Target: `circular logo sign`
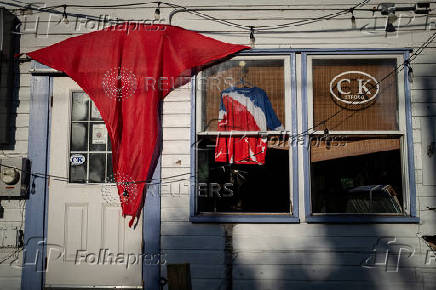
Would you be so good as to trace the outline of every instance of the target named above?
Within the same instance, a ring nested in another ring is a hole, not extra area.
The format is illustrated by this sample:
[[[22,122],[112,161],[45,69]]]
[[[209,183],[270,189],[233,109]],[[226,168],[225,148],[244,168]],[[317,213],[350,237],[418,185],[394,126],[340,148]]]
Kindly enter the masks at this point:
[[[75,166],[82,165],[85,161],[86,160],[84,155],[80,154],[73,154],[72,156],[71,154],[70,161],[73,166]]]
[[[367,73],[359,71],[345,71],[335,76],[330,82],[329,86],[331,95],[334,101],[339,105],[351,109],[359,109],[364,108],[374,103],[379,92],[379,84],[376,78]]]
[[[124,67],[116,67],[107,71],[104,76],[102,82],[102,86],[107,97],[120,101],[123,99],[127,99],[135,94],[137,87],[137,79],[134,73],[130,70]]]

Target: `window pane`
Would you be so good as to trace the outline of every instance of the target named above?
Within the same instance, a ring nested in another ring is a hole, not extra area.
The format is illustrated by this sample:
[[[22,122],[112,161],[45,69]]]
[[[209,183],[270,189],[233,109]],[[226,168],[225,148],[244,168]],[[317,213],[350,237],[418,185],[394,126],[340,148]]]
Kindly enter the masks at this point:
[[[106,174],[106,181],[109,182],[114,182],[113,166],[112,163],[112,155],[113,154],[109,153],[107,155],[107,160],[106,167],[107,165]]]
[[[396,59],[315,59],[313,63],[313,124],[316,130],[322,130],[326,129],[333,130],[398,130],[398,99],[396,74],[391,72],[396,68]]]
[[[278,147],[278,142],[273,142],[272,146],[266,152],[265,165],[249,164],[231,164],[219,162],[215,162],[215,151],[216,137],[209,136],[207,137],[200,137],[198,144],[197,190],[198,212],[237,212],[290,213],[289,164],[288,146],[278,149],[273,147]]]
[[[88,155],[84,154],[80,157],[84,156],[85,161],[81,164],[75,165],[75,163],[70,161],[70,171],[69,169],[70,177],[70,182],[73,183],[85,183],[87,179],[87,169]],[[71,161],[71,157],[70,155],[70,159]]]
[[[87,148],[88,130],[88,123],[72,123],[71,132],[71,151],[87,151],[88,147]]]
[[[102,118],[99,111],[94,102],[92,102],[91,111],[91,120],[96,121],[98,120],[102,120]]]
[[[83,92],[74,92],[72,96],[72,111],[70,145],[70,182],[77,183],[101,183],[114,181],[113,180],[111,153],[111,148],[106,128],[99,112],[92,100]]]
[[[85,93],[81,92],[73,92],[72,97],[73,98],[72,103],[72,113],[71,115],[72,121],[86,121],[88,120],[89,108],[89,104],[90,100],[88,96]]]
[[[202,131],[215,131],[220,130],[218,125],[225,126],[221,131],[237,130],[238,131],[258,131],[273,130],[278,128],[285,122],[284,98],[285,94],[284,79],[284,60],[249,60],[239,61],[231,60],[209,68],[205,70],[201,81],[202,115]]]
[[[95,154],[89,154],[89,182],[93,182],[98,183],[105,182],[106,159],[106,154],[104,153],[97,153]]]
[[[320,137],[312,136],[311,145],[311,181],[312,213],[380,213],[401,214],[403,201],[402,194],[402,178],[400,144],[400,138],[360,137],[333,136],[329,139],[320,140]]]
[[[93,123],[90,123],[89,146],[90,151],[105,151],[106,149],[107,137],[107,131],[106,127],[104,123],[97,123],[91,122]]]

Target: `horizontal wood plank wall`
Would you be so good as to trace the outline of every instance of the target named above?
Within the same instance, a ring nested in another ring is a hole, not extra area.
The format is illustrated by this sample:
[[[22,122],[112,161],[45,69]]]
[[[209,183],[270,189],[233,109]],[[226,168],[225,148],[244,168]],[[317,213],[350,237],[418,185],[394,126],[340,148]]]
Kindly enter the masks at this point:
[[[436,234],[436,212],[426,208],[436,206],[436,186],[423,185],[423,174],[435,174],[422,171],[427,158],[425,137],[429,134],[421,124],[436,114],[436,44],[431,44],[414,62],[415,79],[411,86],[414,148],[416,170],[418,215],[421,219],[421,225],[333,225],[311,224],[239,224],[234,226],[231,235],[233,247],[232,271],[233,289],[433,289],[436,284],[436,261],[426,264],[427,248],[417,234]],[[220,224],[193,224],[189,223],[190,121],[190,89],[188,85],[171,93],[164,101],[162,177],[188,173],[180,181],[162,184],[161,247],[167,263],[191,263],[193,289],[223,289],[227,284],[226,230]],[[400,28],[397,33],[385,36],[384,27],[386,19],[373,17],[371,12],[355,11],[357,30],[351,31],[350,13],[331,20],[281,29],[280,33],[256,33],[256,48],[418,48],[436,29],[434,21],[436,14],[431,14],[429,21],[429,29],[424,29],[426,17],[401,12],[401,25],[411,22],[409,26]],[[60,22],[62,15],[50,15],[46,13],[36,13],[32,15],[18,15],[22,22],[21,51],[28,52],[92,30],[97,25],[85,20],[78,21],[72,16],[68,25]],[[249,10],[244,11],[216,11],[204,12],[219,18],[248,25],[272,25],[325,15],[333,11],[293,11]],[[11,151],[0,151],[0,155],[27,155],[28,107],[30,96],[30,63],[22,63],[20,67],[19,106],[17,110],[16,147]],[[179,13],[173,19],[173,24],[189,29],[203,31],[207,35],[223,41],[248,44],[249,36],[248,32],[208,21],[187,13]],[[371,267],[371,258],[375,249],[382,249],[395,238],[395,242],[389,244],[394,252],[402,244],[413,248],[416,252],[409,258],[401,258],[398,272],[390,271],[392,265]],[[148,9],[131,7],[105,9],[67,8],[68,12],[96,15],[103,14],[126,19],[153,19],[155,4],[150,4]],[[283,1],[275,0],[237,1],[220,1],[207,0],[202,2],[186,1],[170,1],[185,6],[220,6],[240,5],[247,8],[270,8],[274,5],[284,5]],[[284,8],[301,7],[350,8],[358,2],[350,0],[308,0],[304,2],[293,0]],[[0,267],[0,284],[16,290],[16,280],[9,273],[9,267]],[[129,0],[109,0],[104,5],[129,3],[136,2]],[[73,4],[102,5],[101,1],[92,0],[82,1]],[[64,5],[65,1],[53,0],[45,2],[47,6]],[[167,20],[170,10],[161,4],[161,16]],[[399,0],[396,5],[411,6],[417,1]],[[372,1],[363,7],[369,9],[384,1]],[[162,268],[162,275],[166,276],[165,264]],[[4,226],[4,220],[0,220],[0,226]]]

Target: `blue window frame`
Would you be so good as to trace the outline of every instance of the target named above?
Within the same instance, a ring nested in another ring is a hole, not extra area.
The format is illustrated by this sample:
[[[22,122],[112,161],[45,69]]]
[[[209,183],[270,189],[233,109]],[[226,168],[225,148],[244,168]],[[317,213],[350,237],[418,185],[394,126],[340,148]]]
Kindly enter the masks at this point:
[[[294,223],[299,222],[298,215],[298,194],[291,195],[291,192],[298,192],[298,176],[296,171],[292,171],[289,178],[292,189],[288,191],[291,206],[289,212],[274,212],[266,213],[242,212],[206,212],[199,213],[198,191],[197,168],[197,146],[199,139],[196,130],[198,123],[196,110],[199,97],[197,94],[197,85],[201,83],[194,78],[192,82],[192,91],[191,144],[193,144],[191,148],[191,184],[195,186],[191,186],[191,210],[190,221],[195,222],[215,222],[219,223],[232,222],[281,223]],[[284,64],[284,78],[289,80],[288,85],[284,87],[286,98],[285,102],[288,102],[293,111],[296,109],[296,94],[295,53],[288,50],[284,51],[272,50],[254,50],[252,51],[238,54],[245,62],[270,61],[278,60],[281,58]],[[286,121],[282,120],[283,124],[286,124],[288,131],[292,131],[293,135],[297,133],[295,113],[288,110],[285,114]],[[290,168],[296,168],[298,161],[295,150],[293,147],[290,162]]]
[[[292,205],[290,213],[270,214],[236,213],[199,213],[197,198],[197,130],[198,117],[197,106],[197,94],[199,81],[195,76],[192,81],[191,94],[191,181],[190,204],[190,222],[222,223],[300,223],[299,211],[300,203],[305,212],[303,221],[311,223],[415,223],[420,221],[416,214],[416,191],[411,118],[411,111],[410,90],[407,75],[407,67],[403,67],[403,73],[398,73],[404,84],[404,101],[399,114],[403,114],[404,120],[404,131],[402,143],[407,156],[402,162],[407,169],[406,181],[404,190],[407,207],[404,215],[362,214],[312,214],[310,178],[310,150],[300,150],[295,144],[290,146],[291,156],[290,166],[292,170],[290,193]],[[304,143],[308,144],[310,135],[301,133],[309,131],[309,116],[313,113],[308,101],[308,69],[308,57],[317,56],[339,56],[344,55],[357,57],[361,55],[374,56],[401,56],[404,60],[408,59],[409,49],[275,49],[254,49],[250,51],[238,54],[238,56],[258,56],[262,58],[279,55],[289,57],[290,63],[289,69],[290,81],[285,90],[289,91],[290,99],[288,103],[291,107],[289,115],[291,125],[288,130],[292,136],[304,136]]]
[[[335,58],[339,59],[344,56],[354,59],[361,57],[371,59],[371,56],[378,57],[385,59],[394,58],[403,59],[395,65],[405,72],[398,74],[399,81],[404,83],[404,87],[399,86],[404,92],[399,91],[399,96],[405,99],[399,101],[398,112],[398,118],[403,120],[404,129],[401,138],[402,145],[403,149],[401,155],[402,160],[403,188],[403,203],[404,209],[401,214],[353,213],[323,213],[325,214],[314,213],[313,200],[311,189],[311,163],[310,150],[302,150],[302,155],[304,176],[303,180],[304,196],[305,218],[306,222],[330,223],[415,223],[420,220],[416,216],[416,195],[415,172],[413,156],[413,150],[411,108],[409,85],[407,75],[407,67],[402,68],[401,64],[408,59],[408,50],[350,50],[346,51],[328,50],[303,51],[301,56],[302,70],[302,95],[301,99],[302,107],[302,126],[301,130],[304,132],[310,130],[311,120],[314,109],[311,104],[313,94],[310,92],[314,83],[309,80],[312,76],[310,72],[313,64],[311,60],[320,57],[326,59],[337,57]],[[309,145],[308,135],[305,135],[305,141]]]

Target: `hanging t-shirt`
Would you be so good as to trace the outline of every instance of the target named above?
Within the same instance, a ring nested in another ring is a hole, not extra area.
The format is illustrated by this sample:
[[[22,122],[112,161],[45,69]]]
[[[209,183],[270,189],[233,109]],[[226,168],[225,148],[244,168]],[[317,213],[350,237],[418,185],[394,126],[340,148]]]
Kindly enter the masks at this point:
[[[265,91],[258,87],[246,88],[229,87],[221,92],[221,102],[219,116],[218,131],[256,131],[277,130],[281,130],[284,128],[276,115]],[[267,137],[237,135],[235,136],[218,136],[216,141],[215,156],[215,161],[240,164],[264,164],[266,155]]]

